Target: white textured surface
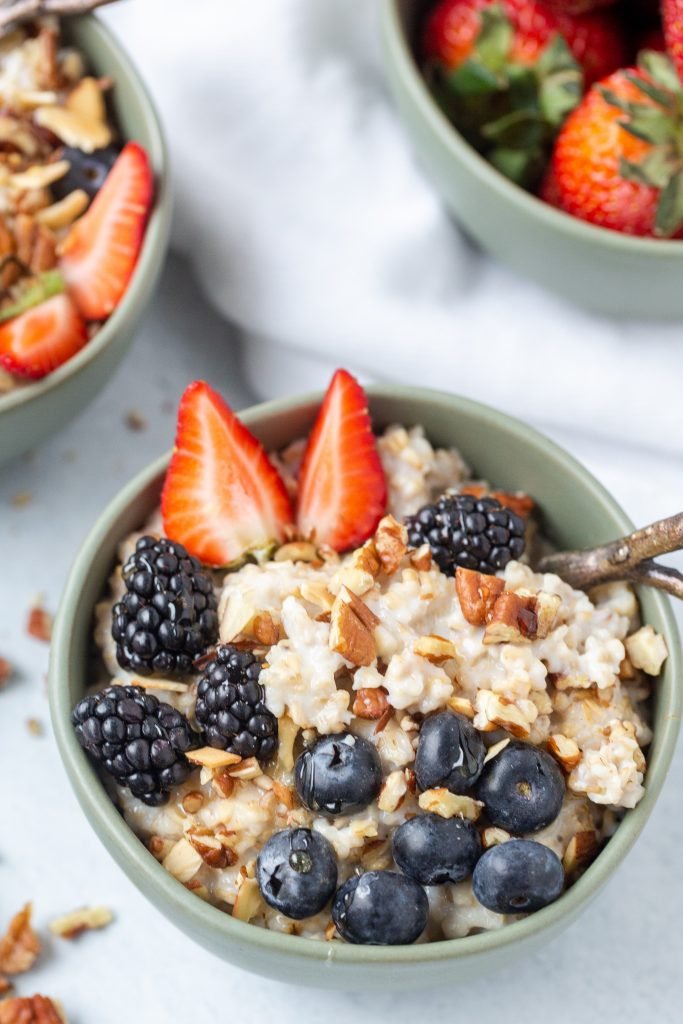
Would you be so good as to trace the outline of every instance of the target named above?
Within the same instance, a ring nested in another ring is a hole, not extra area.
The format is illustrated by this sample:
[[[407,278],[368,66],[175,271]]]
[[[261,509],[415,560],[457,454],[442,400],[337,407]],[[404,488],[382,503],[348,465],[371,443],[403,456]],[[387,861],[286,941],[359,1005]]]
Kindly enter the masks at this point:
[[[5,468],[0,477],[0,652],[17,664],[20,676],[0,698],[0,809],[0,921],[5,921],[25,899],[34,899],[37,923],[43,928],[52,916],[86,903],[112,906],[117,920],[106,932],[86,935],[74,945],[49,939],[47,953],[34,972],[19,982],[23,994],[39,990],[63,999],[72,1024],[164,1024],[169,1021],[302,1024],[365,1024],[390,1018],[394,1024],[412,1024],[416,1019],[472,1021],[487,1024],[523,1019],[531,1024],[571,1024],[578,1020],[607,1024],[656,1020],[663,1024],[680,1020],[683,899],[680,870],[683,841],[679,794],[683,760],[680,752],[661,800],[642,838],[606,891],[568,932],[538,955],[487,980],[432,992],[401,995],[326,994],[268,982],[231,968],[191,944],[147,903],[111,860],[86,823],[70,791],[50,734],[45,688],[48,647],[24,635],[25,612],[35,592],[44,591],[48,607],[54,610],[68,566],[96,515],[129,477],[172,443],[173,405],[190,377],[204,375],[238,406],[250,400],[234,362],[234,344],[225,325],[205,310],[183,264],[174,259],[164,278],[161,291],[128,360],[90,410],[30,460]],[[601,477],[638,521],[644,522],[683,507],[683,463],[556,434]],[[147,412],[149,429],[132,435],[121,419],[129,408]],[[23,722],[32,715],[46,723],[44,738],[29,737]],[[25,508],[12,507],[13,495],[30,489],[34,500]]]

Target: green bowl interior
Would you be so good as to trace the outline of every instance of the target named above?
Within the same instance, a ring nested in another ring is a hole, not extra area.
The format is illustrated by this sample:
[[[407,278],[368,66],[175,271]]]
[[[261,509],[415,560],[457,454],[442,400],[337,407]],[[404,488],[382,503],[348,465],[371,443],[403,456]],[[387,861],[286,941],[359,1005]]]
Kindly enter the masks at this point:
[[[356,947],[339,943],[330,945],[282,935],[236,921],[193,895],[164,871],[123,821],[77,743],[70,724],[70,711],[89,683],[93,606],[105,591],[119,542],[131,531],[141,527],[157,504],[167,459],[162,458],[139,475],[106,510],[83,545],[66,586],[53,637],[50,673],[50,698],[54,728],[61,755],[78,798],[93,827],[112,854],[146,896],[193,937],[216,951],[237,948],[254,958],[254,969],[258,970],[258,951],[267,951],[290,963],[309,961],[359,965],[433,963],[513,946],[574,917],[614,870],[637,837],[653,807],[671,761],[679,727],[680,697],[675,681],[680,675],[680,647],[675,621],[666,598],[652,590],[640,593],[644,617],[666,636],[670,655],[657,689],[654,719],[655,739],[650,752],[645,796],[636,809],[629,812],[595,863],[557,903],[501,930],[449,941],[406,947]],[[458,446],[477,474],[504,488],[529,490],[539,502],[551,533],[559,545],[574,547],[605,541],[631,529],[631,522],[602,486],[568,454],[524,424],[479,404],[437,392],[397,387],[370,387],[369,392],[373,420],[378,429],[394,422],[424,425],[433,444]],[[242,418],[268,447],[278,447],[307,432],[320,402],[320,395],[264,404],[247,411]]]
[[[172,205],[167,149],[158,115],[144,82],[113,34],[102,22],[91,14],[65,20],[64,37],[83,51],[91,69],[99,75],[113,77],[115,85],[109,98],[111,109],[123,140],[138,140],[147,151],[155,174],[155,201],[147,226],[138,263],[121,302],[92,340],[69,361],[41,380],[16,389],[0,397],[0,414],[55,391],[68,378],[77,376],[108,346],[120,335],[120,326],[137,318],[148,298],[148,283],[155,278],[166,249],[170,228]]]
[[[644,255],[650,260],[683,259],[683,244],[678,240],[663,240],[630,236],[585,222],[551,206],[512,182],[499,172],[472,147],[449,121],[432,96],[421,72],[417,57],[420,26],[425,13],[434,4],[429,0],[380,0],[381,21],[387,58],[410,98],[412,107],[449,150],[453,159],[464,165],[490,188],[509,202],[519,206],[529,215],[564,234],[593,245],[598,244],[627,254]]]

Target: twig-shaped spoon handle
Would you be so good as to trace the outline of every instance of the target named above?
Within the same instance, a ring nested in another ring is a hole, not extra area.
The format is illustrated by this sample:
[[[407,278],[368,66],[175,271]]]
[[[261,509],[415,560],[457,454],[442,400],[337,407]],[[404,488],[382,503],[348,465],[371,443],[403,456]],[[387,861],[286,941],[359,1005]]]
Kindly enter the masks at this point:
[[[116,0],[5,0],[0,7],[0,37],[8,32],[18,23],[48,15],[71,15],[87,13],[99,7]]]
[[[537,567],[538,571],[556,573],[571,585],[579,589],[586,589],[597,584],[615,581],[625,581],[652,586],[683,599],[683,574],[675,569],[659,565],[652,560],[657,556],[683,548],[683,512],[659,521],[613,542],[591,549],[555,553],[542,558]]]

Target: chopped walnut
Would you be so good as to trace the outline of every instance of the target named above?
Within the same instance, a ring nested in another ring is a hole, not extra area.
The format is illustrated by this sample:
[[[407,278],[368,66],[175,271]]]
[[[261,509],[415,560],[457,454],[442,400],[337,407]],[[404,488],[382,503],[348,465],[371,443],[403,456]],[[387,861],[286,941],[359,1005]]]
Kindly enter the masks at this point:
[[[65,1019],[50,998],[37,994],[29,997],[15,997],[0,1001],[0,1024],[65,1024]]]
[[[291,787],[286,785],[279,780],[273,779],[273,788],[277,801],[289,810],[297,806],[298,802],[298,798],[296,793]]]
[[[108,907],[100,906],[91,908],[84,908],[61,916],[53,920],[49,925],[50,931],[61,938],[69,940],[73,940],[86,931],[97,930],[105,927],[111,923],[114,917]]]
[[[505,581],[493,575],[487,575],[457,566],[455,575],[456,589],[462,612],[467,622],[475,626],[484,626],[489,620],[498,597],[502,594],[505,586]]]
[[[375,548],[380,560],[382,569],[388,575],[393,575],[399,568],[407,550],[408,536],[406,527],[400,523],[391,515],[387,515],[379,523],[374,539]]]
[[[510,742],[509,736],[508,737],[489,747],[486,753],[484,761],[485,764],[492,760],[508,746]]]
[[[640,628],[637,632],[626,638],[625,645],[627,654],[632,664],[636,668],[641,669],[647,674],[655,677],[659,675],[663,664],[669,654],[664,637],[656,632],[650,624]]]
[[[41,942],[31,925],[32,907],[30,902],[12,918],[7,931],[0,941],[0,972],[5,974],[12,975],[26,972],[33,966],[41,951]]]
[[[481,836],[483,848],[488,849],[494,846],[499,845],[511,839],[511,835],[504,829],[497,827],[488,827],[482,831]]]
[[[450,818],[458,815],[469,820],[476,821],[479,817],[483,808],[484,804],[468,796],[454,794],[444,788],[427,790],[420,794],[418,801],[420,808],[428,812],[435,813],[445,818]]]
[[[559,733],[550,736],[548,743],[548,748],[550,752],[567,772],[571,772],[578,764],[581,759],[581,752],[575,740],[569,738]]]
[[[367,871],[376,870],[387,870],[392,866],[391,843],[389,839],[386,839],[373,839],[364,845],[360,858],[360,862],[363,869]]]
[[[329,642],[330,649],[342,655],[348,661],[357,666],[372,664],[376,658],[376,647],[373,631],[379,620],[357,595],[343,586],[333,604]]]
[[[383,716],[389,706],[387,695],[387,691],[382,687],[375,688],[362,688],[357,691],[352,708],[353,714],[359,718],[371,720],[378,720]]]

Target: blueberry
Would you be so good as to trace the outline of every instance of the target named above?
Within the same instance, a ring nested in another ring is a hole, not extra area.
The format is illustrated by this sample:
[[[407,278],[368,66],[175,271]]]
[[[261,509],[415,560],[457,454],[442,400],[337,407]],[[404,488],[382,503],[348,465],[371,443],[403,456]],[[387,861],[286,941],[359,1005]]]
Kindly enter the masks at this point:
[[[50,186],[55,198],[60,199],[76,189],[84,190],[89,197],[93,198],[102,186],[107,176],[119,154],[119,150],[112,145],[87,154],[77,148],[65,147],[62,158],[69,161],[70,167],[67,173],[61,178]]]
[[[332,917],[337,929],[343,938],[352,944],[387,945],[404,945],[412,943],[418,938],[426,926],[429,904],[423,888],[411,878],[392,871],[371,871],[352,877],[338,890],[332,908]]]
[[[528,744],[513,741],[488,763],[478,784],[477,797],[485,803],[487,815],[492,824],[514,833],[525,834],[538,831],[553,822],[560,812],[565,793],[564,775],[553,758],[546,752]]]
[[[341,733],[325,737],[300,755],[295,765],[295,785],[300,798],[309,809],[331,815],[346,814],[361,810],[368,806],[378,794],[382,783],[382,774],[380,760],[375,746],[367,740],[348,733]]]
[[[422,791],[437,787],[444,787],[456,794],[462,794],[471,789],[482,773],[486,749],[480,735],[464,716],[449,711],[445,711],[426,718],[421,727],[415,761],[415,769],[418,786]]]
[[[323,909],[333,895],[337,882],[337,863],[332,845],[321,834],[304,828],[282,830],[272,836],[264,845],[257,859],[257,879],[262,896],[268,904],[288,917],[299,920],[314,915]]]
[[[448,819],[430,813],[409,819],[395,831],[393,839],[393,855],[397,866],[406,874],[424,886],[439,885],[448,882],[458,883],[470,875],[482,851],[479,834],[471,822],[456,817]]]
[[[489,910],[502,914],[516,914],[533,912],[556,900],[561,895],[564,884],[564,872],[561,861],[553,851],[539,843],[531,840],[515,839],[493,847],[486,851],[476,865],[473,875],[473,892],[478,901]]]

